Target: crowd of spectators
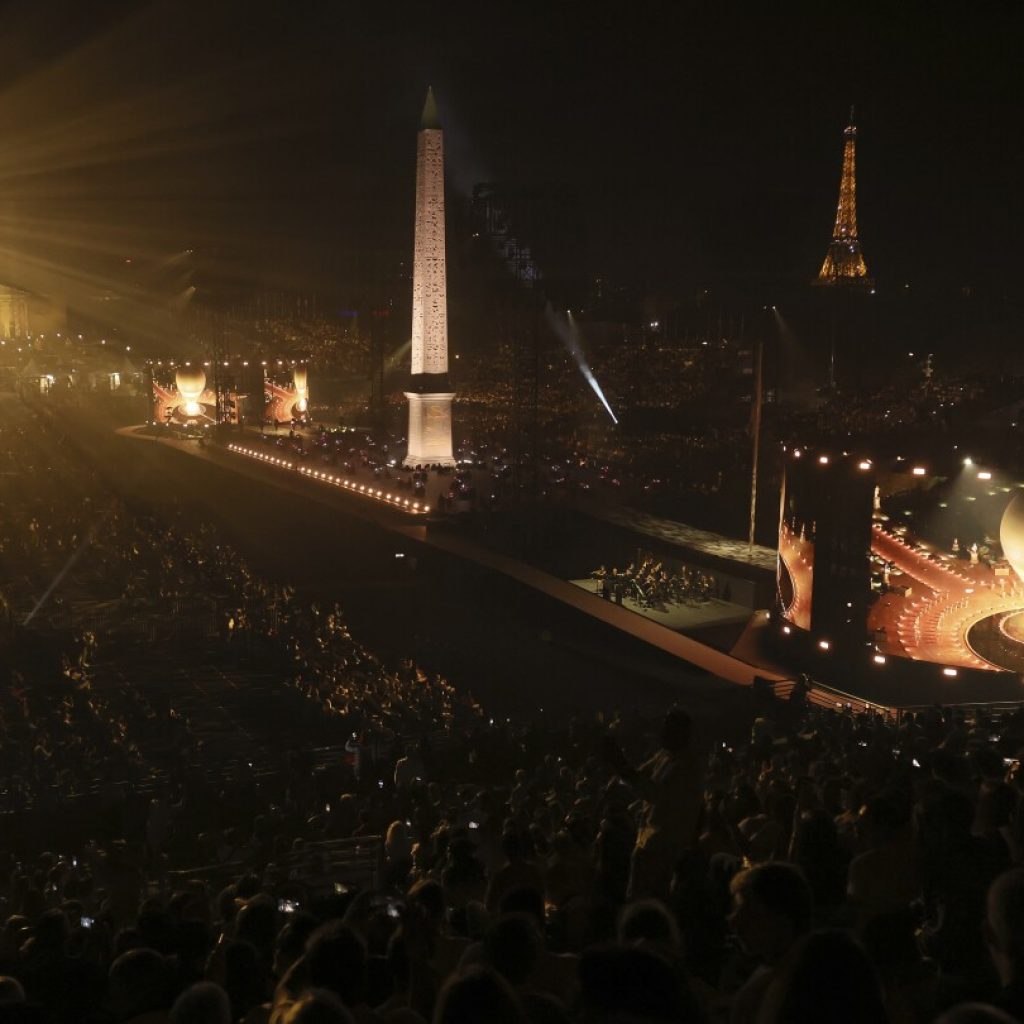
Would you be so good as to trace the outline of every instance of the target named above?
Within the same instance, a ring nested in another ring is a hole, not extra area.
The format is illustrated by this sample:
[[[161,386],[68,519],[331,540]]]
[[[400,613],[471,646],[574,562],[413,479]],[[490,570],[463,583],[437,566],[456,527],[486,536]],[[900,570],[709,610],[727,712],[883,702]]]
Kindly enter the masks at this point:
[[[544,1022],[565,1021],[908,1022],[1023,1019],[1024,978],[1024,783],[1017,760],[1024,743],[1024,712],[933,709],[897,717],[811,707],[802,686],[785,703],[759,686],[733,720],[698,726],[677,706],[657,730],[631,716],[579,716],[548,731],[533,721],[495,722],[471,698],[409,663],[389,667],[350,636],[339,608],[317,609],[286,587],[260,579],[209,528],[127,509],[58,446],[45,425],[3,422],[0,463],[14,486],[3,493],[2,561],[15,583],[3,643],[0,743],[10,802],[0,842],[0,1021],[329,1021]],[[113,580],[131,605],[186,607],[200,585],[220,592],[210,649],[222,651],[224,671],[258,662],[305,713],[277,726],[278,736],[355,735],[350,758],[319,776],[302,750],[282,751],[280,772],[215,774],[220,751],[140,674],[106,686],[103,674],[122,662],[106,631],[44,629],[45,614],[24,615],[23,593],[41,595],[62,569],[76,606]],[[140,814],[103,815],[74,832],[58,827],[90,774],[109,788],[143,796]],[[299,852],[380,836],[378,870],[358,878]],[[44,829],[27,832],[17,812],[44,806]],[[62,501],[49,492],[56,471]]]
[[[964,410],[986,411],[1013,398],[1015,390],[1006,391],[1002,382],[973,375],[935,373],[911,381],[900,379],[870,389],[852,390],[828,398],[815,413],[814,436],[833,434],[861,436],[871,434],[900,432],[904,436],[915,430],[931,431],[947,429]]]
[[[265,816],[254,818],[250,839],[236,853],[237,875],[225,886],[155,872],[144,843],[88,842],[71,851],[5,855],[4,908],[0,1016],[21,1020],[714,1021],[933,1021],[1020,1019],[1024,939],[1024,870],[1016,866],[1024,834],[1020,781],[1001,755],[1024,742],[1024,714],[973,718],[939,709],[894,721],[786,706],[765,697],[748,738],[704,751],[685,711],[672,709],[646,761],[622,722],[576,724],[556,753],[512,742],[490,764],[502,782],[482,785],[467,757],[463,782],[435,782],[419,750],[406,751],[377,796],[355,790],[340,795],[329,826],[335,835],[356,834],[388,821],[379,884],[351,889],[345,879],[313,898],[313,879],[282,876]],[[979,999],[1011,1015],[982,1010],[949,1009]]]
[[[243,352],[248,359],[300,359],[306,361],[314,372],[368,378],[371,369],[369,335],[360,326],[357,315],[331,316],[320,313],[307,303],[304,308],[289,311],[284,308],[276,309],[271,305],[247,315],[225,316],[222,323],[225,345],[232,351]],[[208,336],[209,328],[203,321],[197,325],[196,341]]]
[[[180,659],[184,640],[202,644],[201,654],[231,668],[254,665],[273,673],[278,690],[294,695],[292,703],[321,740],[348,741],[353,748],[386,748],[403,736],[424,737],[478,721],[482,712],[469,695],[457,694],[448,682],[405,661],[391,667],[352,637],[338,605],[325,611],[296,599],[294,588],[260,578],[208,523],[189,523],[173,501],[162,502],[162,515],[127,505],[99,483],[94,472],[64,446],[39,442],[46,425],[39,417],[34,422],[5,424],[0,436],[0,460],[12,485],[2,497],[3,527],[0,543],[6,625],[12,641],[8,687],[0,693],[0,728],[6,728],[0,756],[8,769],[0,804],[10,810],[81,795],[113,773],[138,782],[155,768],[178,768],[211,755],[175,703],[126,682],[141,667]],[[119,685],[95,685],[97,657]],[[33,629],[12,631],[16,621],[48,629],[37,642]]]

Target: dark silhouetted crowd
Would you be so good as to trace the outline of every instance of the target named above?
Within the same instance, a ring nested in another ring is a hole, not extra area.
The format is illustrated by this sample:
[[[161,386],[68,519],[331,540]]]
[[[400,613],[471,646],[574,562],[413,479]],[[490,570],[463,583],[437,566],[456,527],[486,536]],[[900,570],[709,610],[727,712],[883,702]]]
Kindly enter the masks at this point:
[[[0,465],[18,485],[4,491],[0,556],[10,588],[0,685],[3,832],[0,836],[0,1021],[177,1022],[640,1022],[952,1022],[1024,1020],[1024,778],[1019,771],[1024,711],[933,709],[899,718],[828,711],[752,689],[746,710],[712,727],[673,707],[660,723],[582,715],[554,727],[493,719],[466,695],[408,663],[390,667],[350,637],[340,610],[307,605],[291,589],[259,579],[207,529],[132,512],[53,453],[39,463],[29,436],[1,423]],[[123,617],[101,615],[112,582],[144,623],[160,602],[191,623],[188,597],[201,581],[218,592],[200,658],[162,621],[139,635],[149,654],[180,648],[183,686],[214,655],[224,687],[191,698],[187,710],[110,642]],[[255,723],[225,722],[223,700],[238,689],[275,709],[277,747],[244,735]],[[59,590],[79,609],[95,601],[97,629],[66,628],[34,607],[63,568]],[[328,761],[320,764],[305,736],[325,739]],[[273,668],[251,691],[250,661]],[[63,470],[59,498],[46,481]]]

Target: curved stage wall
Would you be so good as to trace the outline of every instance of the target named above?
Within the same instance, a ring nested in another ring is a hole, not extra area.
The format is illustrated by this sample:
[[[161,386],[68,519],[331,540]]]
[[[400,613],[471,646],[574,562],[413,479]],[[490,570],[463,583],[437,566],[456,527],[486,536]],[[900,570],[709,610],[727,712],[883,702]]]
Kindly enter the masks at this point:
[[[1024,699],[1024,481],[959,456],[940,466],[901,457],[888,460],[805,448],[787,450],[780,519],[776,603],[773,614],[778,652],[822,677],[834,676],[872,699],[894,703]]]

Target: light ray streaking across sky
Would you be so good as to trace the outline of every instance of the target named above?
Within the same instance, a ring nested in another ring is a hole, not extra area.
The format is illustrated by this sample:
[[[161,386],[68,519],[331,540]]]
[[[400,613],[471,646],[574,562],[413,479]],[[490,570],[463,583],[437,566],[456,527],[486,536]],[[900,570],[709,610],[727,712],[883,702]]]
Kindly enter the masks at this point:
[[[90,546],[95,535],[111,514],[107,512],[99,519],[87,533],[79,545],[70,556],[65,564],[25,618],[22,626],[28,626],[50,596],[58,587],[68,573],[73,567],[85,550]]]
[[[585,379],[600,401],[613,422],[617,425],[619,421],[605,395],[583,353],[579,338],[579,331],[570,311],[567,311],[567,320],[564,321],[556,315],[550,303],[545,306],[545,317],[555,333],[562,341],[566,349],[573,358]]]

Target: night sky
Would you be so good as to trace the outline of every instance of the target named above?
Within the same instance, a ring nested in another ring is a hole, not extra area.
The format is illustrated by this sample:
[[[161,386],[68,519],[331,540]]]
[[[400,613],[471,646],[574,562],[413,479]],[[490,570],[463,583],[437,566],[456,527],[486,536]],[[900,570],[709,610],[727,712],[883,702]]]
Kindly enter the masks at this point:
[[[817,272],[831,232],[847,109],[856,103],[860,234],[869,269],[883,287],[905,281],[989,287],[1019,295],[1022,63],[1018,52],[1024,21],[1021,5],[990,5],[988,16],[964,5],[869,5],[851,22],[848,5],[769,5],[637,4],[445,3],[49,3],[5,3],[0,50],[0,212],[23,233],[15,242],[56,266],[102,267],[115,254],[198,247],[272,285],[332,272],[336,254],[411,249],[415,133],[426,85],[434,84],[446,129],[450,198],[467,197],[475,181],[571,184],[579,197],[588,242],[580,260],[590,269],[664,293],[688,293],[708,283],[807,279]]]

